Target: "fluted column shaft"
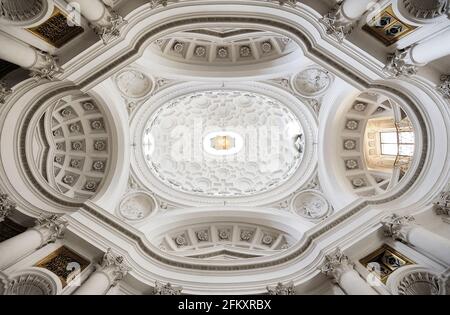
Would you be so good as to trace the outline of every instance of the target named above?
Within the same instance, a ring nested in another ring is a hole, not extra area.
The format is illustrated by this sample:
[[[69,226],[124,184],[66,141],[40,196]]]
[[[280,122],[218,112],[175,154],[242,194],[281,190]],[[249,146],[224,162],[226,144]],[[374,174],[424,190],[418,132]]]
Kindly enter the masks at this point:
[[[56,239],[63,237],[67,223],[61,220],[56,216],[52,216],[38,220],[36,227],[31,228],[22,233],[0,243],[0,270],[3,270],[16,262],[23,257],[33,252],[46,244],[56,241]]]
[[[424,252],[440,260],[450,266],[450,240],[447,239],[424,228],[414,223],[414,218],[410,216],[400,216],[393,214],[381,220],[385,230],[385,235],[391,237],[396,240],[400,240],[417,248],[420,252]]]

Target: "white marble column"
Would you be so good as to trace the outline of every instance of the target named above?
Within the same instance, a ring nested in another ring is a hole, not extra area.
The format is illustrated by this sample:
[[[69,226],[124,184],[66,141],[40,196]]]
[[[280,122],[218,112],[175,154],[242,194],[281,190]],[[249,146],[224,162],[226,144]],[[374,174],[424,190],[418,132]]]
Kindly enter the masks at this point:
[[[340,287],[344,290],[347,295],[376,295],[378,294],[359,274],[354,268],[354,264],[349,260],[347,256],[343,254],[339,248],[329,255],[326,255],[325,261],[320,270],[328,276],[333,278]]]
[[[32,76],[38,78],[53,79],[55,75],[61,72],[61,70],[58,66],[54,57],[31,46],[0,31],[0,40],[2,47],[0,50],[0,59],[2,59],[32,71]]]
[[[16,262],[23,257],[29,254],[47,244],[54,242],[58,239],[63,237],[67,224],[67,222],[52,214],[51,216],[38,219],[35,227],[29,229],[22,233],[0,243],[0,270],[3,270]]]
[[[74,295],[102,295],[106,294],[109,289],[114,286],[125,277],[128,272],[131,269],[123,263],[123,257],[115,254],[109,248],[104,255],[100,264],[95,272],[82,284],[78,290],[74,292]]]
[[[119,36],[120,32],[119,30],[122,25],[127,22],[124,19],[108,6],[105,5],[102,1],[98,0],[71,0],[67,1],[84,16],[90,23],[90,25],[93,29],[102,39],[105,44],[106,44],[111,40]]]
[[[450,266],[450,240],[447,239],[424,228],[414,223],[414,218],[410,216],[398,216],[394,214],[383,219],[382,222],[385,231],[385,235],[413,246],[421,252],[423,253],[427,253],[431,256],[436,258]]]
[[[326,26],[327,33],[335,37],[338,41],[342,42],[346,36],[350,34],[354,27],[367,10],[371,8],[377,1],[375,0],[345,0],[338,5],[321,19],[321,22]]]
[[[448,55],[450,55],[450,29],[435,36],[402,50],[398,50],[387,57],[387,62],[385,70],[392,75],[397,76],[408,76],[416,74],[419,66],[420,67],[424,66],[433,61]]]

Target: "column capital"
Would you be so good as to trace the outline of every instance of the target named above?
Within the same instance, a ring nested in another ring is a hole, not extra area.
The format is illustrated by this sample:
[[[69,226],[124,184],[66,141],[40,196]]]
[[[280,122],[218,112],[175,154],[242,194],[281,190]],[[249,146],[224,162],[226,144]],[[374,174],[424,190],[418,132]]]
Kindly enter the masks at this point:
[[[387,57],[387,61],[386,65],[384,69],[387,73],[395,77],[406,76],[411,76],[417,74],[417,64],[412,60],[411,56],[411,52],[413,47],[412,46],[405,49],[397,50],[393,53],[389,53]]]
[[[43,246],[50,243],[54,243],[58,239],[63,239],[64,235],[68,222],[62,219],[58,215],[54,214],[53,215],[45,216],[42,215],[36,220],[34,229],[40,232],[43,238],[42,243]]]
[[[270,295],[295,295],[294,283],[291,280],[291,282],[284,284],[280,282],[275,286],[268,286],[266,287],[269,294]]]
[[[12,90],[8,87],[4,81],[0,81],[0,105],[5,103],[8,96],[12,94]]]
[[[341,8],[342,6],[342,2],[336,5],[332,10],[321,18],[320,22],[325,25],[326,31],[327,34],[333,36],[338,42],[342,42],[345,38],[347,36],[351,33],[354,28],[357,21],[348,19],[343,13]]]
[[[12,211],[14,211],[16,209],[16,205],[9,197],[9,195],[4,193],[0,192],[0,222],[4,221],[6,217],[10,215]]]
[[[442,74],[440,78],[440,82],[441,82],[437,87],[438,92],[440,92],[446,99],[450,99],[450,74]]]
[[[111,248],[108,248],[104,255],[103,255],[99,270],[105,273],[109,278],[112,286],[116,286],[127,274],[131,269],[131,268],[124,263],[124,257],[113,253]]]
[[[348,257],[342,252],[340,248],[336,248],[334,252],[325,256],[325,260],[324,264],[320,268],[321,272],[325,274],[330,277],[332,277],[338,282],[343,274],[348,271],[354,270],[354,263],[350,261]]]
[[[154,294],[157,295],[181,295],[182,287],[178,286],[172,286],[171,283],[163,284],[156,281],[155,284]]]
[[[414,217],[410,216],[399,216],[395,214],[389,216],[382,219],[381,222],[384,227],[384,232],[385,236],[391,237],[395,240],[399,240],[404,242],[408,242],[407,236],[409,232],[413,226],[413,222],[415,221]]]
[[[96,34],[100,36],[102,40],[105,45],[114,39],[120,36],[120,28],[128,22],[122,17],[114,10],[110,6],[105,5],[105,9],[104,14],[99,20],[91,22],[90,25]]]
[[[38,80],[43,79],[54,80],[56,75],[62,73],[62,69],[58,66],[56,57],[51,55],[46,52],[36,50],[36,61],[30,69],[31,71],[30,76]]]

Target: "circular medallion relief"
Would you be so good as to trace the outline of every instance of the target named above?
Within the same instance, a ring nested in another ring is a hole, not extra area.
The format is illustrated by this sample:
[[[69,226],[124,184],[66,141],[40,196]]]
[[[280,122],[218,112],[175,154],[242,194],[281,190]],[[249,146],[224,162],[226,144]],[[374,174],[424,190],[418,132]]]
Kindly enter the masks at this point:
[[[293,198],[292,203],[292,208],[294,212],[303,217],[310,219],[316,220],[324,218],[329,212],[330,206],[327,200],[323,196],[320,192],[312,190],[307,190],[299,193]]]
[[[293,86],[296,91],[300,94],[304,96],[315,96],[320,94],[324,92],[330,85],[332,81],[332,77],[326,70],[315,67],[311,67],[313,68],[308,68],[300,72],[294,77],[293,82]]]
[[[136,221],[141,220],[147,217],[156,210],[157,204],[154,198],[146,193],[142,192],[136,192],[126,196],[122,201],[119,206],[119,214],[124,218],[131,221]]]
[[[152,81],[149,77],[137,70],[133,69],[128,69],[121,72],[116,76],[115,81],[118,88],[121,93],[125,96],[132,98],[140,98],[146,96],[152,89],[153,85]]]

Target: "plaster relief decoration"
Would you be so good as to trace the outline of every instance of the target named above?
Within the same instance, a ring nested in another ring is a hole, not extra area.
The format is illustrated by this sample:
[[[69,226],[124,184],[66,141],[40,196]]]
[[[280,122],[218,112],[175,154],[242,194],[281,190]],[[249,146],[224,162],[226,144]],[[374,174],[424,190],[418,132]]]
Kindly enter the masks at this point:
[[[314,190],[305,190],[296,194],[292,200],[292,210],[297,214],[303,217],[313,221],[318,221],[323,219],[330,215],[332,211],[332,207],[320,191]]]
[[[95,21],[90,23],[90,26],[94,31],[102,40],[105,45],[109,43],[120,36],[120,30],[127,22],[123,17],[119,15],[117,11],[113,10],[110,6],[106,6],[102,17]]]
[[[364,25],[362,29],[376,38],[382,42],[385,46],[389,46],[396,42],[416,29],[416,27],[405,23],[401,21],[395,14],[392,8],[392,4],[384,9]]]
[[[10,199],[8,194],[2,193],[0,190],[0,222],[3,222],[5,219],[7,217],[14,211],[16,210],[16,206],[15,202]]]
[[[89,265],[89,261],[65,246],[62,246],[35,264],[36,267],[44,268],[52,272],[59,277],[64,288],[67,285],[72,281]]]
[[[271,255],[286,249],[295,242],[296,238],[288,233],[266,226],[252,224],[248,223],[228,222],[215,222],[213,223],[187,226],[171,231],[165,231],[164,233],[154,237],[151,241],[161,249],[168,252],[181,256],[200,259],[208,259],[221,260],[240,259]]]
[[[216,65],[252,64],[257,62],[266,61],[277,59],[290,54],[297,49],[297,45],[288,38],[274,33],[250,29],[232,28],[203,28],[172,34],[168,37],[160,38],[152,44],[152,53],[167,59],[192,64],[203,65],[207,64]]]
[[[286,283],[288,284],[279,283],[275,286],[267,286],[267,290],[270,296],[271,295],[295,295],[295,290],[293,282]]]
[[[143,73],[136,69],[132,68],[126,68],[118,73],[115,77],[115,82],[119,90],[122,95],[128,98],[136,99],[140,99],[146,96],[152,91],[154,84],[152,79]]]
[[[354,28],[357,21],[351,20],[347,18],[345,14],[343,14],[341,6],[342,6],[342,0],[339,4],[338,2],[333,9],[322,17],[320,21],[325,27],[327,34],[333,36],[338,42],[342,43],[347,36],[350,35]]]
[[[446,99],[450,99],[450,75],[443,74],[440,79],[441,83],[438,85],[437,89]],[[0,101],[1,103],[1,99],[0,97]]]
[[[181,295],[182,287],[178,286],[174,286],[170,283],[163,284],[156,281],[154,291],[154,295]]]
[[[302,126],[296,116],[286,107],[277,100],[256,93],[230,90],[212,90],[205,92],[195,92],[174,99],[157,110],[149,120],[144,130],[142,144],[142,151],[149,169],[155,178],[174,190],[196,195],[211,196],[245,196],[252,195],[273,189],[281,185],[292,176],[301,163],[304,152],[305,140]]]
[[[387,286],[393,295],[449,295],[446,291],[446,276],[438,273],[425,267],[417,265],[410,265],[412,266],[403,267],[395,271],[389,278],[387,282]]]
[[[5,104],[7,97],[12,94],[12,90],[8,87],[7,86],[5,82],[1,81],[0,82],[0,105]]]
[[[386,284],[387,279],[394,271],[402,267],[408,265],[412,265],[416,263],[404,255],[395,250],[388,245],[384,244],[383,246],[360,260],[360,263],[373,274],[381,281]]]
[[[120,216],[125,219],[131,221],[138,221],[142,220],[146,218],[150,215],[156,212],[158,207],[155,198],[150,194],[146,192],[139,191],[135,192],[132,192],[126,195],[122,200],[119,205],[118,211]]]
[[[310,97],[317,96],[324,93],[330,86],[333,80],[332,75],[326,70],[322,68],[316,67],[310,67],[304,70],[303,70],[296,74],[292,80],[292,83],[294,90],[304,97]]]
[[[57,277],[52,277],[46,272],[39,268],[29,268],[16,273],[10,276],[9,288],[4,295],[55,295],[59,294],[62,288]]]
[[[109,169],[110,157],[112,150],[109,132],[109,126],[100,105],[92,98],[86,95],[64,97],[51,104],[36,127],[33,142],[38,149],[33,152],[34,161],[43,179],[48,183],[51,188],[68,197],[79,200],[86,200],[95,195],[100,189]]]
[[[417,73],[417,66],[411,58],[411,47],[408,48],[397,50],[393,53],[389,53],[387,56],[387,60],[386,65],[384,69],[387,73],[395,77],[406,76],[406,77],[414,75]]]

